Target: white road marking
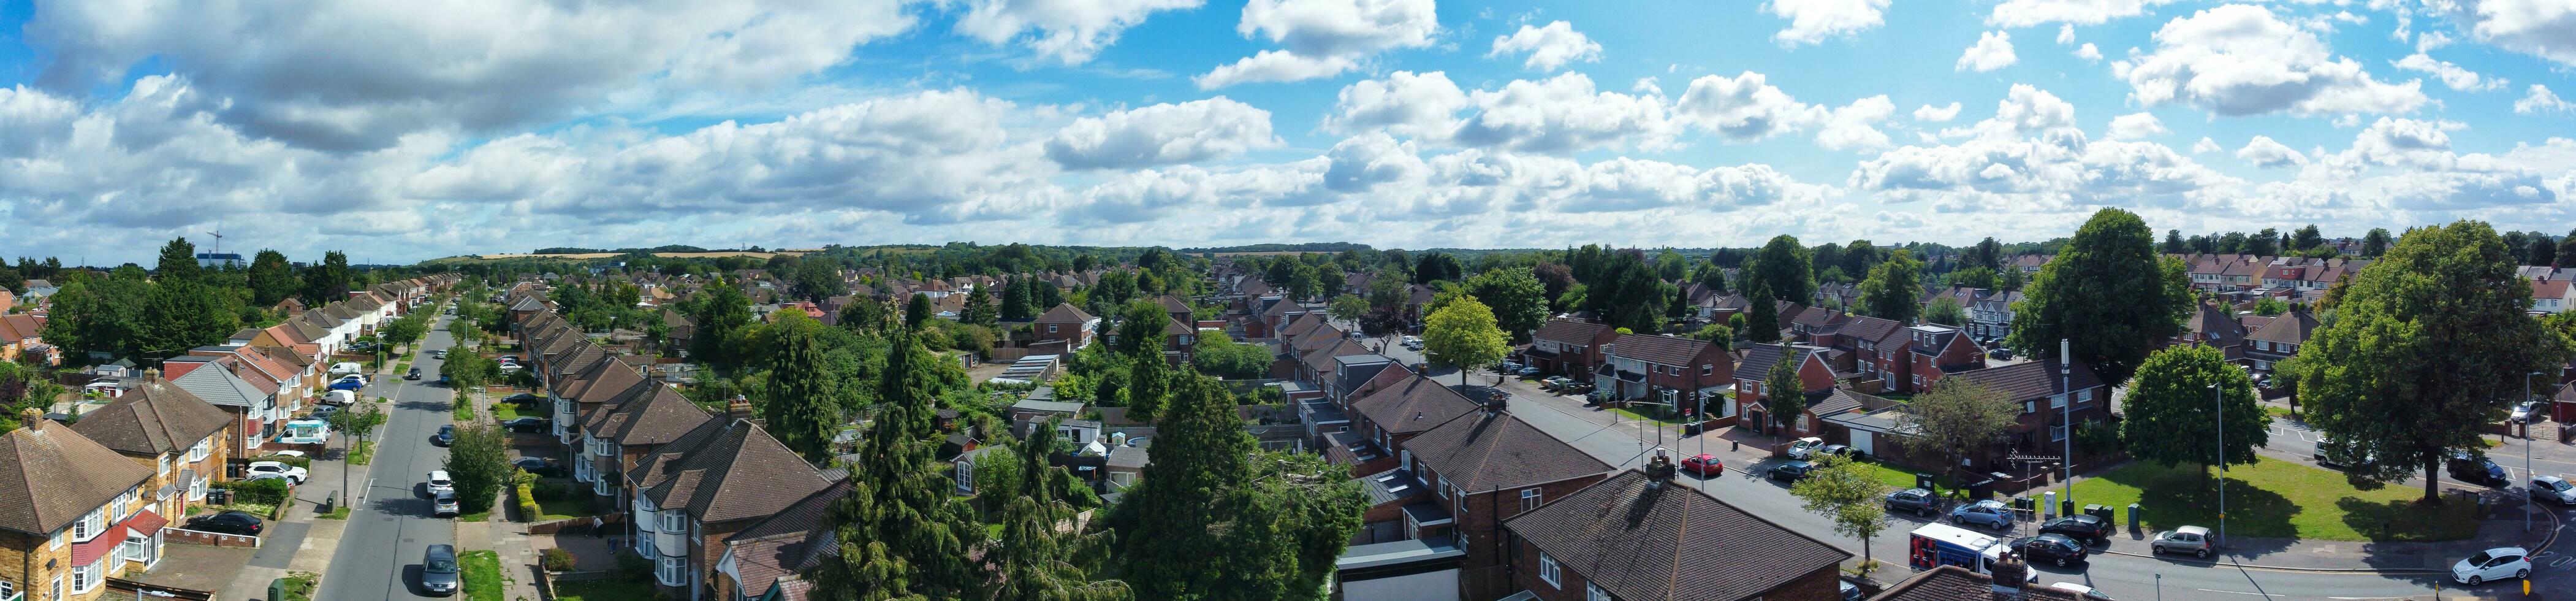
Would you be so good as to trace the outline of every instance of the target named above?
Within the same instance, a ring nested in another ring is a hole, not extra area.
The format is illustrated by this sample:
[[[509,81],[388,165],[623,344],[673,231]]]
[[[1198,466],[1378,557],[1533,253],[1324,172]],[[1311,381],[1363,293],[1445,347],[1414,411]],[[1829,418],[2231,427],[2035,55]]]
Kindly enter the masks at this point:
[[[2268,599],[2272,596],[2265,593],[2218,590],[2201,588],[2195,590],[2206,592],[2234,594],[2256,596],[2261,596]]]

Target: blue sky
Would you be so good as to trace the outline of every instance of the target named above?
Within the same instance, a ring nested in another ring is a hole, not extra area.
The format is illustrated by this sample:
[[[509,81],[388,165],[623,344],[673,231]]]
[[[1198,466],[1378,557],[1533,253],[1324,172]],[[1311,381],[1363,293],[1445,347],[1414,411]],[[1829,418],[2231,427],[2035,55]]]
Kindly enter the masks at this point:
[[[1746,246],[1783,232],[1815,240],[1960,241],[2059,237],[2098,207],[2119,206],[2186,233],[2322,224],[2330,235],[2475,217],[2508,229],[2565,229],[2575,182],[2576,4],[2565,0],[2399,0],[2231,3],[2148,0],[1826,0],[1755,2],[1437,3],[1433,0],[1031,0],[552,3],[539,0],[416,2],[292,0],[237,6],[160,5],[144,0],[0,0],[0,213],[16,223],[0,254],[143,260],[158,240],[223,228],[229,249],[277,248],[302,258],[333,248],[385,262],[552,246],[796,246],[951,241],[1174,245],[1353,240],[1386,247],[1619,245]]]

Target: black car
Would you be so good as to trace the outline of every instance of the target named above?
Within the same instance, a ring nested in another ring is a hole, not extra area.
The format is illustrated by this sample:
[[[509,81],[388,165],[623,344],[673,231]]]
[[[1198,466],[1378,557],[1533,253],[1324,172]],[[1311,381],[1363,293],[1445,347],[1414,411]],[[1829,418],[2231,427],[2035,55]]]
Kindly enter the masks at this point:
[[[1919,517],[1928,517],[1937,512],[1939,501],[1930,491],[1918,488],[1895,491],[1888,494],[1885,499],[1887,510],[1891,513],[1910,513]]]
[[[455,426],[451,425],[442,425],[437,433],[432,437],[431,441],[435,446],[445,447],[451,445],[455,440]]]
[[[2491,485],[2502,485],[2507,483],[2509,477],[2506,470],[2485,457],[2464,453],[2455,453],[2446,463],[2446,470],[2453,478],[2463,481]]]
[[[417,367],[413,367],[408,370],[404,377],[405,380],[418,380],[422,378],[422,373],[421,369]]]
[[[502,427],[506,430],[512,432],[542,433],[549,432],[551,424],[549,419],[534,417],[519,417],[501,422]]]
[[[199,516],[189,519],[186,528],[199,531],[252,536],[260,535],[264,527],[261,519],[243,511],[227,511],[216,514]]]
[[[1766,475],[1772,480],[1784,482],[1794,482],[1807,476],[1813,469],[1814,465],[1806,461],[1790,461],[1775,466],[1769,469]]]
[[[528,393],[519,393],[506,397],[501,401],[521,406],[533,406],[543,401],[543,397]]]
[[[2061,567],[2084,561],[2090,551],[2084,545],[2069,537],[2058,534],[2042,534],[2017,540],[2012,545],[2013,549],[2023,555],[2027,561],[2034,563],[2048,562]]]
[[[562,477],[568,475],[568,471],[561,465],[549,459],[534,457],[523,457],[512,461],[512,465],[531,474],[543,477]]]
[[[2109,521],[2094,515],[2078,514],[2051,520],[2042,525],[2039,531],[2044,534],[2060,534],[2077,540],[2098,542],[2107,539],[2115,530],[2115,525]]]

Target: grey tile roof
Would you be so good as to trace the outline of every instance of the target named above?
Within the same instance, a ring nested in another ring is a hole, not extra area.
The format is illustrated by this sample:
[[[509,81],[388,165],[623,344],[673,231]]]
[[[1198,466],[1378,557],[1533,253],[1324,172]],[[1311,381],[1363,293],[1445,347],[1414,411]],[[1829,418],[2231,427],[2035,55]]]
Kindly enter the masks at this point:
[[[705,523],[723,522],[771,516],[813,493],[832,484],[822,474],[757,425],[745,420],[714,420],[682,440],[696,445],[672,444],[647,461],[662,464],[657,468],[666,478],[642,492],[663,510],[680,509]]]
[[[1353,409],[1379,428],[1393,434],[1406,434],[1426,431],[1478,409],[1477,403],[1452,389],[1420,375],[1408,374],[1395,383],[1353,402]]]
[[[210,404],[241,407],[257,407],[273,395],[262,392],[221,364],[214,364],[192,370],[171,382]]]
[[[1476,411],[1416,436],[1403,445],[1424,465],[1456,487],[1469,493],[1518,488],[1610,472],[1611,466],[1505,412]]]
[[[1638,470],[1629,470],[1580,491],[1505,520],[1504,526],[1589,582],[1624,600],[1739,600],[1763,594],[1820,570],[1829,570],[1853,554],[1764,519],[1692,487],[1655,482]]]
[[[1658,365],[1677,366],[1699,366],[1701,354],[1716,348],[1713,342],[1660,335],[1628,334],[1617,336],[1612,343],[1611,353],[1621,357],[1635,359]]]
[[[141,383],[107,405],[84,416],[72,429],[106,447],[131,456],[151,457],[191,448],[199,441],[224,430],[233,420],[229,414],[169,381],[155,377]]]
[[[2045,398],[2071,389],[2062,384],[2055,360],[2036,360],[2015,364],[1961,372],[1952,376],[1993,389],[2015,402],[2038,398]],[[2072,391],[2102,386],[2101,382],[2086,363],[2074,362],[2071,377]]]

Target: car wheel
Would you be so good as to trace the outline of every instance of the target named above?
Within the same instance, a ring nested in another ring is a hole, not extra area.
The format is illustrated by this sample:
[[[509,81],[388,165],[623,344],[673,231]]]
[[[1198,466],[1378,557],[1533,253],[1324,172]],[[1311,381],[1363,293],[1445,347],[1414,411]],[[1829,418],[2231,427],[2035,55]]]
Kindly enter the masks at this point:
[[[2481,584],[2483,580],[2482,577],[2472,576],[2467,580],[2466,585],[2475,586]]]
[[[1965,522],[1964,518],[1955,515],[1950,518],[1954,525],[1960,525],[1964,526]]]
[[[2161,546],[2151,545],[2151,556],[2159,556],[2162,554],[2162,550]]]
[[[2061,568],[2069,566],[2071,559],[2066,557],[2060,557],[2055,560],[2055,564]]]
[[[2529,570],[2525,569],[2516,571],[2514,578],[2518,579],[2522,579],[2527,577]]]
[[[2205,559],[2209,557],[2210,551],[2205,548],[2195,550],[2195,558]]]

